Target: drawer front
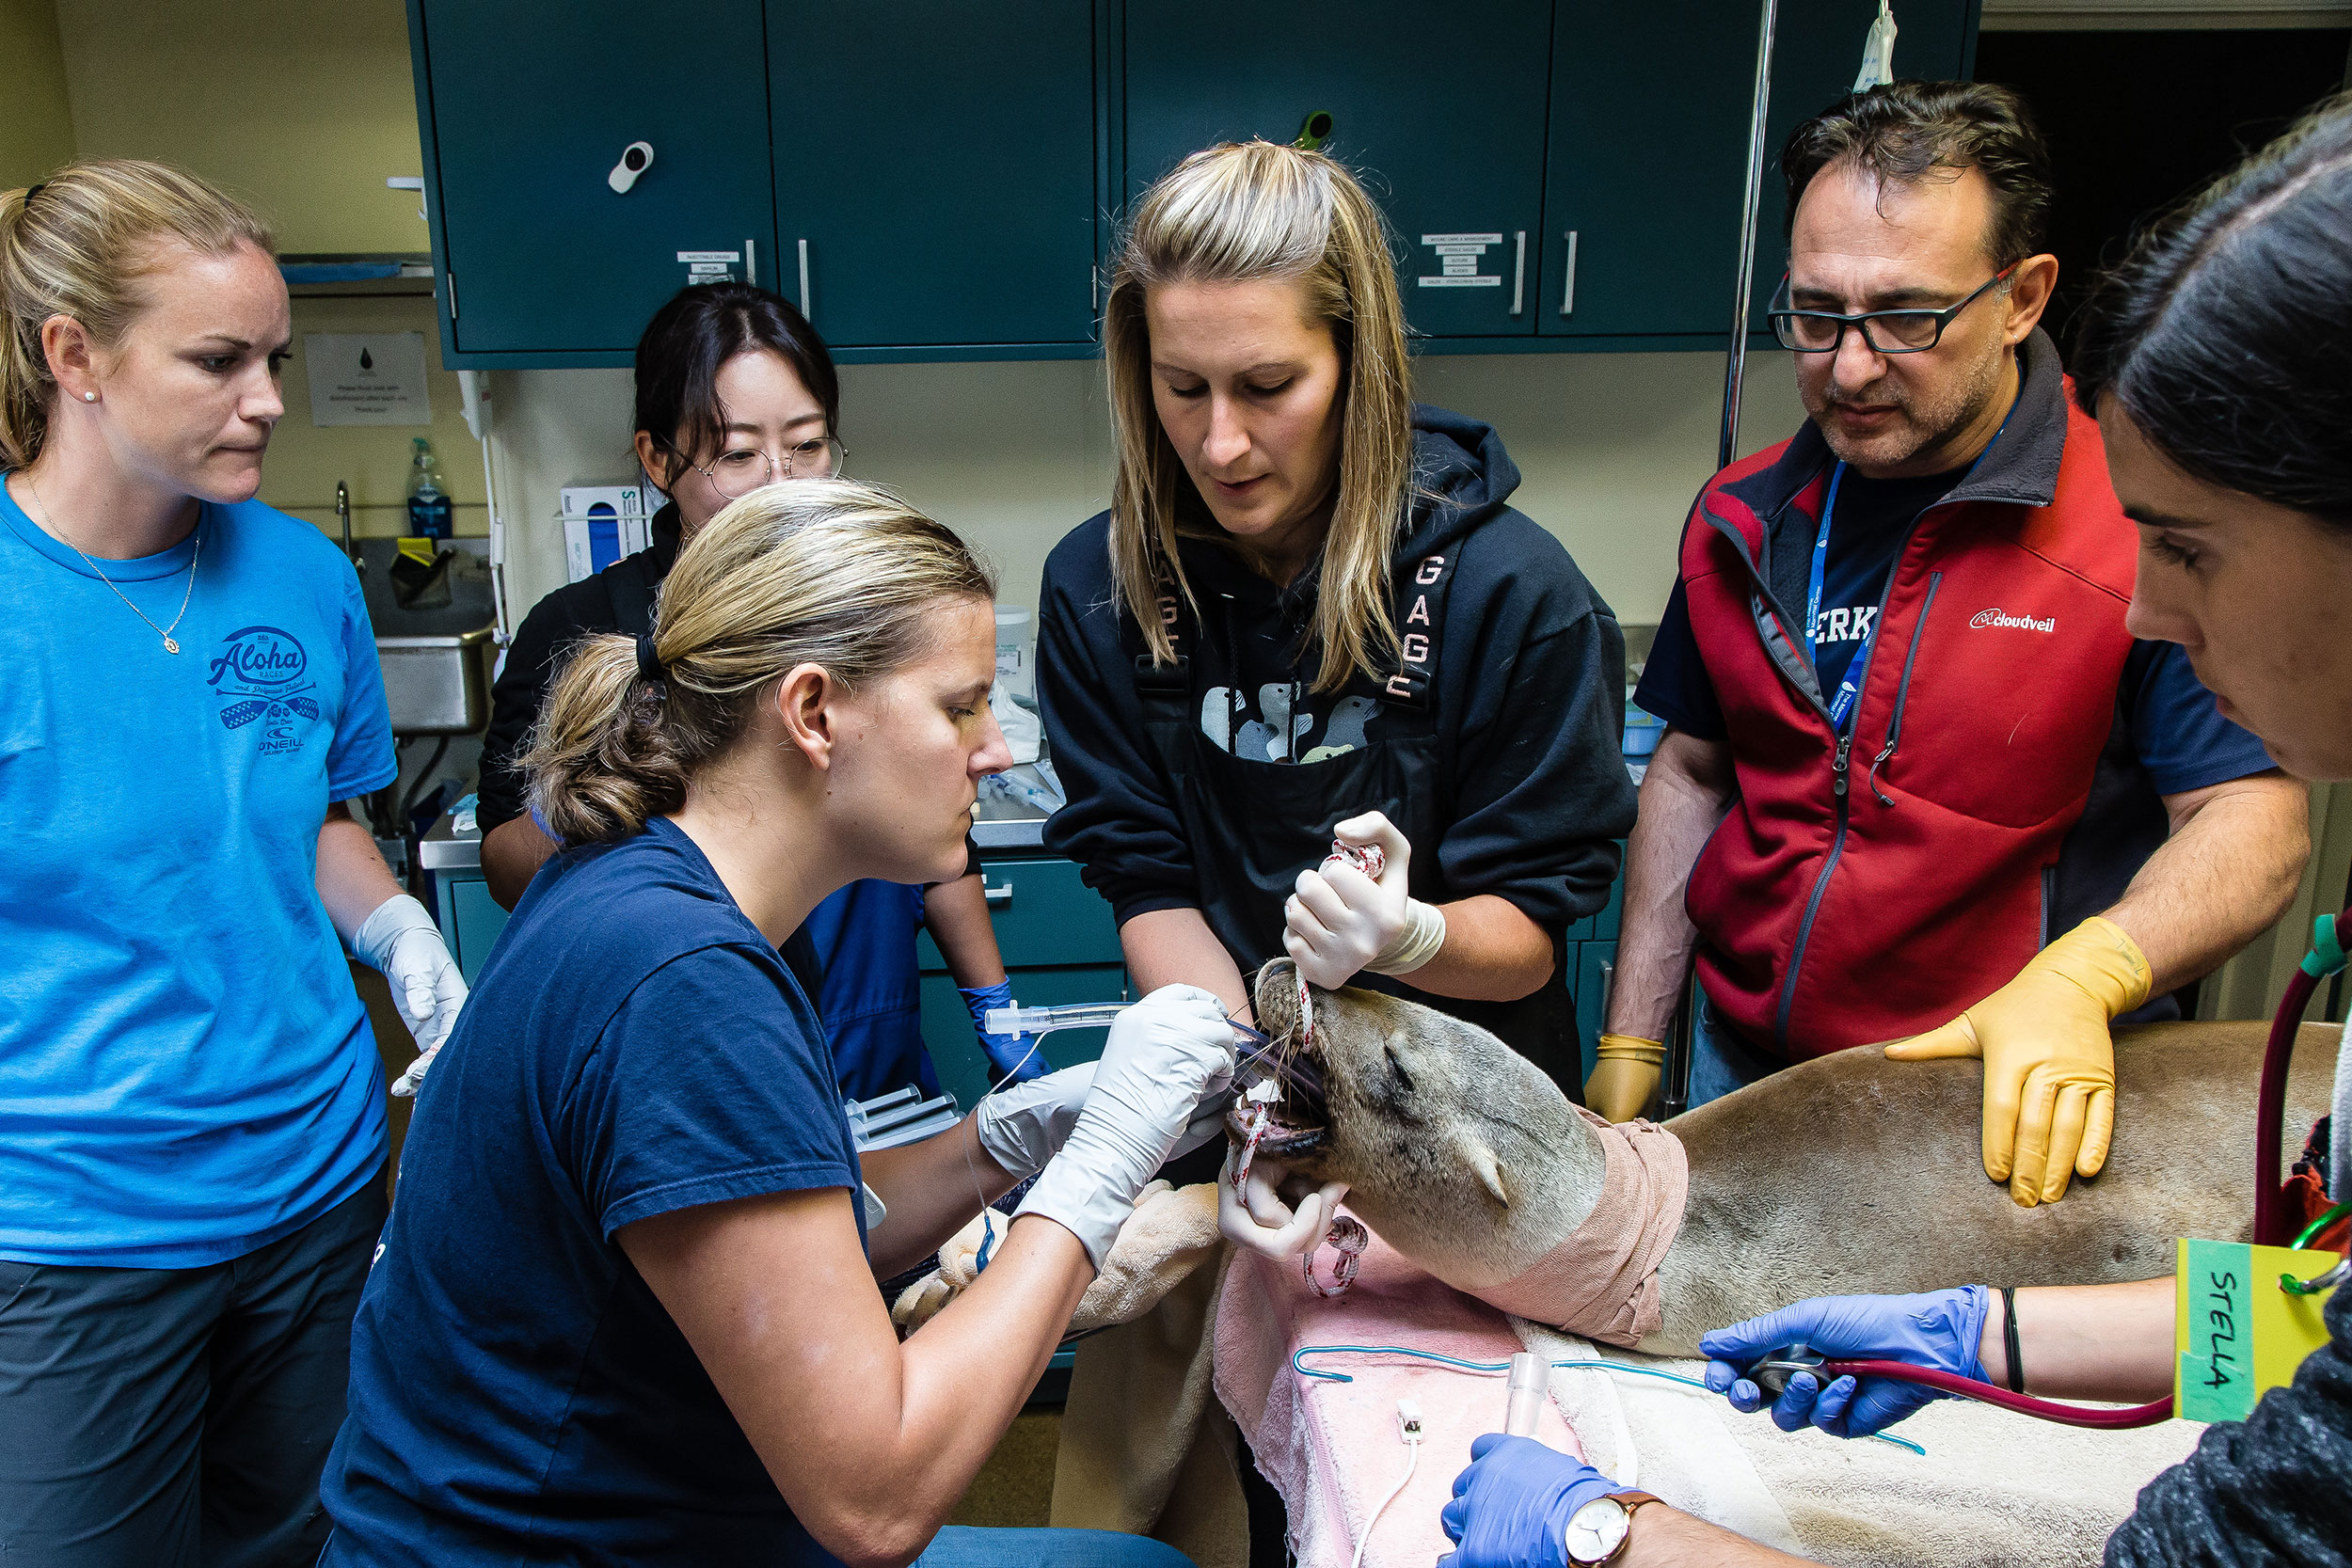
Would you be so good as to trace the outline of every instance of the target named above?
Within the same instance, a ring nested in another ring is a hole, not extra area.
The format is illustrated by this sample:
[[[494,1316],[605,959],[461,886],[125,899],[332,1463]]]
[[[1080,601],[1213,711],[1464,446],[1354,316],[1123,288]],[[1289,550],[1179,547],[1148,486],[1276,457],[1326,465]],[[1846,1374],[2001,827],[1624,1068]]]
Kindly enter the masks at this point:
[[[926,974],[920,983],[922,1035],[943,1088],[967,1112],[988,1091],[989,1067],[976,1038],[965,1006],[951,977],[944,974]],[[1124,967],[1115,964],[1012,969],[1009,975],[1015,1000],[1023,1006],[1052,1006],[1072,1003],[1130,1000]],[[1098,1058],[1104,1047],[1105,1029],[1057,1031],[1043,1037],[1042,1053],[1050,1068],[1057,1069]]]
[[[438,894],[444,905],[443,930],[468,987],[472,988],[483,965],[507,923],[509,912],[498,905],[488,893],[486,882],[475,877],[443,878]]]
[[[1077,863],[1062,859],[982,862],[993,927],[1008,968],[1120,963],[1123,958],[1110,905],[1083,883]],[[919,963],[926,974],[946,972],[945,960],[927,931],[918,942]]]

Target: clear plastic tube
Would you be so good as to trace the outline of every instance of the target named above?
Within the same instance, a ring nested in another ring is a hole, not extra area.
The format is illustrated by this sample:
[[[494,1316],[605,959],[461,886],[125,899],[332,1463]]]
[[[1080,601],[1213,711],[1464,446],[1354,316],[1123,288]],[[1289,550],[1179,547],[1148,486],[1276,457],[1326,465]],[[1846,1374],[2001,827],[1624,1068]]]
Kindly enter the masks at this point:
[[[992,1035],[1031,1034],[1041,1036],[1057,1030],[1108,1027],[1132,1003],[1075,1003],[1046,1006],[1007,1006],[987,1009],[983,1015],[983,1028]],[[1232,1023],[1236,1035],[1251,1042],[1264,1044],[1266,1036],[1237,1022]]]
[[[983,1027],[992,1035],[1031,1034],[1040,1035],[1061,1029],[1106,1027],[1126,1008],[1124,1003],[1087,1003],[1044,1006],[1012,1006],[991,1008],[984,1013]]]
[[[1507,1435],[1534,1436],[1543,1406],[1548,1395],[1550,1365],[1547,1357],[1524,1351],[1513,1354],[1509,1365],[1504,1431]]]

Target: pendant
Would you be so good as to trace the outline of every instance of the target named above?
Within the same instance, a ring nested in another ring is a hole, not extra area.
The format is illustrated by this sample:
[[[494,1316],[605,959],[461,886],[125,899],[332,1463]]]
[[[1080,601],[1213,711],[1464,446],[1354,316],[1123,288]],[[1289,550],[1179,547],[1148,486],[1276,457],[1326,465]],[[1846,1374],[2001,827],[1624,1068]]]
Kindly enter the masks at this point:
[[[163,639],[164,645],[167,653],[177,656],[181,651],[181,647],[174,638],[166,634]]]

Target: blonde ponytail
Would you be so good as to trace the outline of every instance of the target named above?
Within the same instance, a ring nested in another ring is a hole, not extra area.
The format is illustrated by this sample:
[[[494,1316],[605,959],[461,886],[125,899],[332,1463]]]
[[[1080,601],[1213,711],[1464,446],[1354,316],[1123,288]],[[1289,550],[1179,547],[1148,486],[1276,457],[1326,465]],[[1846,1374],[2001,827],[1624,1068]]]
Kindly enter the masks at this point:
[[[274,241],[265,224],[250,210],[199,179],[167,164],[136,160],[90,160],[69,164],[34,186],[0,194],[0,306],[8,327],[0,345],[0,463],[12,469],[31,466],[41,451],[56,387],[40,341],[44,324],[59,314],[78,321],[102,349],[113,349],[147,303],[137,283],[159,263],[157,244],[177,241],[207,256],[222,254],[246,242],[274,255]]]
[[[891,673],[930,650],[929,613],[944,598],[993,598],[994,578],[953,532],[881,489],[847,482],[803,480],[767,486],[722,510],[686,546],[663,587],[648,648],[661,671],[658,680],[642,669],[637,640],[613,634],[581,641],[543,708],[523,763],[534,815],[559,841],[573,844],[618,839],[683,806],[691,776],[733,745],[771,684],[800,664],[814,663],[849,688]]]

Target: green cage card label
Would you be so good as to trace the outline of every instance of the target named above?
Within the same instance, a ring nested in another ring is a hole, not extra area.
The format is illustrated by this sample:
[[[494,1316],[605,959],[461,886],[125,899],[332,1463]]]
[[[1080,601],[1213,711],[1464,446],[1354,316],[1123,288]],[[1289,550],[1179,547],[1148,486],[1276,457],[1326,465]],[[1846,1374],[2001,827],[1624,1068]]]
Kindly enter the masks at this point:
[[[2342,1259],[2337,1253],[2181,1239],[2177,1244],[2175,1414],[2182,1418],[2209,1422],[2245,1420],[2265,1390],[2288,1384],[2304,1358],[2328,1341],[2321,1312],[2329,1293],[2298,1295],[2280,1285],[2281,1274],[2306,1280],[2327,1272]]]

